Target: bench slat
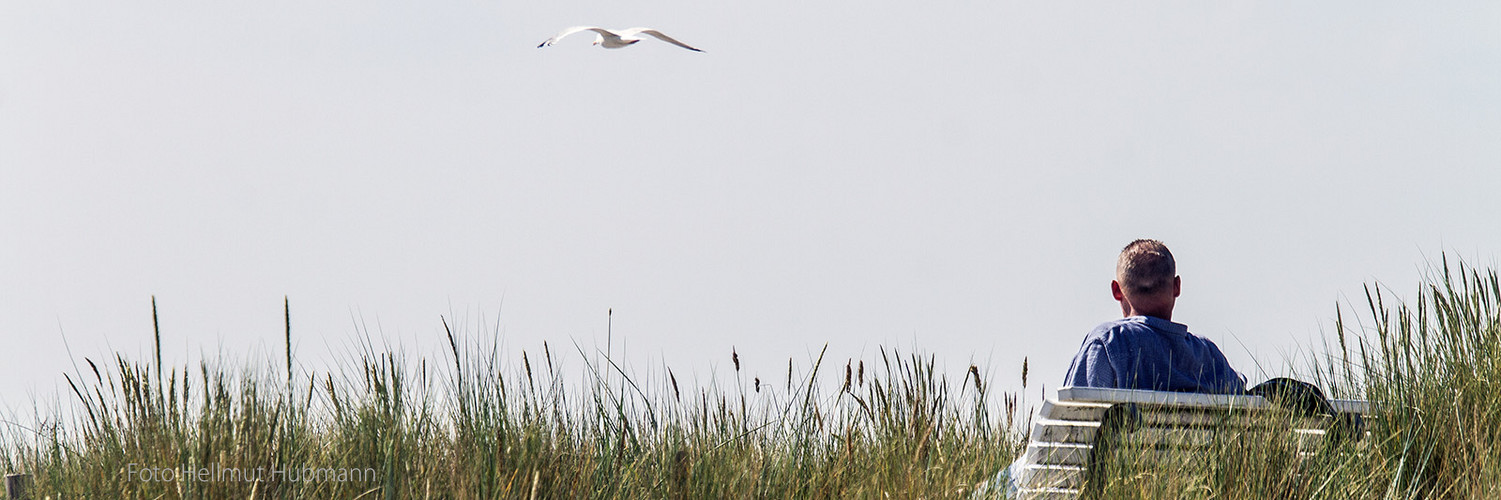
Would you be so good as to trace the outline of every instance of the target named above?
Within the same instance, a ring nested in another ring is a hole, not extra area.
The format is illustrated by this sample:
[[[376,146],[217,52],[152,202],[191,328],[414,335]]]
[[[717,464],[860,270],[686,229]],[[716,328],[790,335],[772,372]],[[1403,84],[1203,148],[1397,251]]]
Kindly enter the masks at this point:
[[[1021,473],[1021,481],[1033,488],[1055,488],[1078,489],[1084,486],[1087,469],[1080,466],[1034,465],[1025,468]]]
[[[1049,465],[1086,466],[1092,446],[1080,444],[1037,442],[1031,442],[1026,451],[1026,464]]]
[[[1085,387],[1065,387],[1058,390],[1058,400],[1065,401],[1108,403],[1130,403],[1164,405],[1189,408],[1233,408],[1258,409],[1270,407],[1270,403],[1258,396],[1190,393]]]
[[[1132,446],[1153,447],[1166,450],[1178,448],[1203,448],[1215,444],[1217,436],[1223,438],[1226,432],[1234,432],[1234,430],[1206,428],[1143,428],[1117,436],[1120,443]],[[1322,443],[1326,431],[1314,429],[1293,429],[1290,436],[1301,450]],[[1272,429],[1264,429],[1259,432],[1272,432]],[[1264,434],[1260,436],[1272,437]]]
[[[1332,423],[1328,417],[1295,417],[1289,416],[1284,420],[1267,420],[1254,417],[1249,413],[1227,410],[1183,409],[1155,406],[1139,406],[1137,413],[1139,425],[1166,427],[1234,427],[1239,428],[1276,426],[1278,428],[1323,428]],[[1062,423],[1097,423],[1101,421],[1107,408],[1068,407],[1060,405],[1054,407],[1050,413],[1056,417],[1043,416],[1035,425],[1058,425]],[[1054,418],[1061,415],[1069,418]]]
[[[1101,402],[1061,401],[1049,399],[1045,401],[1038,415],[1042,419],[1061,420],[1082,420],[1099,421],[1107,409],[1115,403]],[[1374,408],[1368,401],[1348,400],[1330,400],[1331,405],[1337,413],[1350,413],[1366,415],[1369,419]],[[1183,413],[1201,413],[1205,410],[1229,410],[1228,406],[1224,408],[1199,406],[1193,407],[1183,407],[1151,402],[1143,403],[1144,407],[1156,410]],[[1240,406],[1236,409],[1257,409],[1249,407]]]
[[[1335,399],[1337,400],[1330,400],[1331,405],[1337,413],[1352,413],[1366,415],[1370,415],[1374,412],[1375,408],[1369,401]]]
[[[1097,422],[1082,421],[1040,420],[1035,423],[1029,439],[1033,442],[1068,443],[1087,444],[1093,443],[1097,432],[1101,424]]]
[[[1043,405],[1038,415],[1041,419],[1058,420],[1078,420],[1099,422],[1105,411],[1112,405],[1108,403],[1064,402],[1049,399],[1044,401]]]

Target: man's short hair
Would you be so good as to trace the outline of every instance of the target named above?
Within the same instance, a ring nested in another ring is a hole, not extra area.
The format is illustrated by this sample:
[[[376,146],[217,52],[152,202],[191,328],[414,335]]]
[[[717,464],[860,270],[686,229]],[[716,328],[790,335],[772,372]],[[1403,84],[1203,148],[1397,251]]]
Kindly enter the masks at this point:
[[[1155,294],[1172,285],[1172,281],[1176,276],[1176,266],[1173,256],[1164,243],[1153,239],[1138,239],[1127,245],[1119,255],[1116,272],[1118,281],[1123,289],[1134,295],[1148,295]]]

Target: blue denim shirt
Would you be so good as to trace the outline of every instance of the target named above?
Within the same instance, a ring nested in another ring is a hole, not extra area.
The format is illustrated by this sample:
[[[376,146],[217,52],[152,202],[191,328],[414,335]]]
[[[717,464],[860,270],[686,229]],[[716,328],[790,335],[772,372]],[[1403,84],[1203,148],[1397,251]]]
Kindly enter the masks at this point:
[[[1133,316],[1104,323],[1094,328],[1085,338],[1065,378],[1064,385],[1075,386],[1207,393],[1244,394],[1245,380],[1231,368],[1222,352],[1210,340],[1190,334],[1186,325],[1151,316]]]

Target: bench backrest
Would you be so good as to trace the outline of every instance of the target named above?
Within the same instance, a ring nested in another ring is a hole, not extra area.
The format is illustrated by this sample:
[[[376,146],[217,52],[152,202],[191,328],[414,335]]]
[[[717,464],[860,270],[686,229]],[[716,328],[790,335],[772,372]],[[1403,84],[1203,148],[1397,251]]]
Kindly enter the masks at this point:
[[[1202,394],[1080,387],[1065,387],[1058,390],[1057,398],[1045,401],[1031,432],[1023,467],[1016,478],[1021,499],[1077,498],[1085,487],[1087,472],[1096,449],[1103,440],[1126,440],[1133,444],[1163,449],[1169,453],[1180,448],[1206,445],[1229,426],[1244,430],[1254,425],[1265,426],[1269,419],[1253,417],[1276,410],[1270,402],[1260,396]],[[1293,417],[1276,420],[1280,429],[1296,443],[1300,452],[1324,440],[1327,427],[1340,417]],[[1365,401],[1334,400],[1330,403],[1338,414],[1370,414],[1370,405]]]

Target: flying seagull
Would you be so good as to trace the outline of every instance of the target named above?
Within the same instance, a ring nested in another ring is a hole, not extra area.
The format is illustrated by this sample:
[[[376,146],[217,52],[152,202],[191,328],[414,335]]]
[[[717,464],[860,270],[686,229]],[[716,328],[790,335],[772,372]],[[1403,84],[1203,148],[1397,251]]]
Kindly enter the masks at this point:
[[[538,48],[550,46],[566,36],[583,31],[594,31],[596,35],[593,45],[600,45],[608,49],[618,49],[634,44],[644,39],[641,35],[648,35],[689,50],[699,52],[703,51],[683,43],[664,34],[654,29],[639,27],[616,31],[590,26],[576,26],[564,30],[555,36],[540,44]]]

